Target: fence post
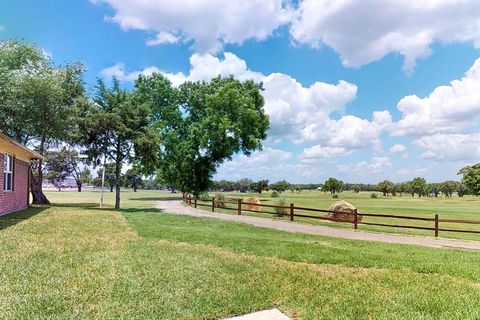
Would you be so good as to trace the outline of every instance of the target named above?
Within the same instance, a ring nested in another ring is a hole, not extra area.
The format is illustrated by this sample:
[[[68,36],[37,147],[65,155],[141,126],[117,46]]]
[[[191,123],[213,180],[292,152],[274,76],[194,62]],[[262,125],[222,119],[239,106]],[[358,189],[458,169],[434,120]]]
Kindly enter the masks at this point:
[[[354,211],[354,229],[357,229],[358,227],[358,211],[356,208]]]
[[[212,212],[215,212],[215,197],[213,197],[212,200]]]
[[[294,221],[294,203],[291,203],[290,206],[290,221]]]
[[[439,218],[438,214],[435,214],[435,237],[438,237],[439,235]]]
[[[242,205],[242,199],[238,199],[237,202],[237,214],[240,215],[241,215]]]
[[[195,195],[194,200],[194,208],[197,208],[197,198]]]

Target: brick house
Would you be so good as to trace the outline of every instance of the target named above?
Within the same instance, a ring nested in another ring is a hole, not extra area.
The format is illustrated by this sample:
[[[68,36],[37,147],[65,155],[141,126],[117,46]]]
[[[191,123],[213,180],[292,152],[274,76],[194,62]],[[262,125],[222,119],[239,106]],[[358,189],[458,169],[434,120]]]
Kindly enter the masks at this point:
[[[2,215],[16,211],[22,210],[28,207],[30,194],[29,190],[30,178],[30,166],[31,160],[43,158],[40,154],[30,150],[21,144],[0,132],[0,215]]]

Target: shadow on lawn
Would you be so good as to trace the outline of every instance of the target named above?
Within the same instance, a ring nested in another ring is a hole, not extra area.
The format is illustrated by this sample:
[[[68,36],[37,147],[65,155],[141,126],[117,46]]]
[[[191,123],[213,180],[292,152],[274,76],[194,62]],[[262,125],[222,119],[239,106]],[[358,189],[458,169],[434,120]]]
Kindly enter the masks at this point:
[[[50,205],[50,206],[55,207],[75,208],[80,208],[89,209],[98,208],[100,204],[96,203],[90,203],[84,202],[86,203],[55,203]]]
[[[24,210],[0,216],[0,231],[9,227],[11,227],[15,225],[20,222],[27,220],[32,217],[38,214],[44,210],[49,208],[49,206],[39,206],[37,207],[30,207]]]
[[[165,211],[163,209],[153,208],[121,208],[120,211],[126,213],[161,213]]]
[[[129,198],[129,200],[136,201],[169,201],[176,200],[180,200],[183,198],[180,196],[172,196],[170,197],[151,197],[133,198]]]

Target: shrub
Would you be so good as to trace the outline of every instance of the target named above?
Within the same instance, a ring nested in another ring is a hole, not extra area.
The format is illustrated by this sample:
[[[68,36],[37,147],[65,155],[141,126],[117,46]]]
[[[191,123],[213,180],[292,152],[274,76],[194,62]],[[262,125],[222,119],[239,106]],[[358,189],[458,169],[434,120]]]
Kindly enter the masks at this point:
[[[204,201],[210,201],[212,198],[209,194],[208,192],[203,192],[205,193],[201,193],[199,197],[199,200]]]
[[[375,199],[379,198],[378,197],[377,193],[371,193],[370,198]]]
[[[287,214],[288,214],[288,209],[286,208],[274,208],[274,210],[277,215],[277,216],[282,217]],[[276,202],[275,205],[280,206],[286,207],[287,206],[287,202],[285,198],[284,197],[280,197]]]
[[[215,205],[216,207],[225,208],[226,206],[226,198],[224,193],[216,193],[215,196]]]
[[[279,193],[278,192],[274,190],[271,194],[271,197],[274,198],[278,198],[279,197]]]
[[[338,194],[333,194],[332,198],[333,197],[335,199],[339,198]]]

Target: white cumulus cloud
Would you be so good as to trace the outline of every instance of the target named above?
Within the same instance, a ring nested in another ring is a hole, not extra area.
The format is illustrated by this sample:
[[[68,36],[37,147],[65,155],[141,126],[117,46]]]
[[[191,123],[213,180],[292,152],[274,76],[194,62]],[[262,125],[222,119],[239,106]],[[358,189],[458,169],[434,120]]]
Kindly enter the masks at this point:
[[[474,133],[472,134],[437,134],[423,137],[414,141],[414,144],[425,149],[425,151],[422,155],[423,159],[428,159],[440,161],[472,161],[480,159],[480,133]]]
[[[137,71],[127,72],[123,63],[118,63],[110,67],[106,68],[101,71],[101,75],[106,78],[110,78],[115,77],[120,81],[133,81],[137,79],[140,74],[150,75],[154,73],[162,72],[158,68],[154,67],[148,67],[141,71]]]
[[[384,172],[389,169],[393,168],[393,164],[392,163],[388,157],[373,157],[370,162],[364,161],[359,162],[355,167],[355,171],[356,171],[363,174],[375,173],[379,173]]]
[[[261,179],[271,177],[276,177],[281,180],[281,175],[285,172],[291,169],[292,165],[286,163],[294,157],[293,153],[277,149],[267,147],[262,150],[255,152],[250,156],[240,155],[221,165],[216,176],[217,179],[238,179],[248,177],[256,179]]]
[[[378,143],[378,136],[386,125],[391,122],[389,112],[379,112],[374,114],[374,118],[372,122],[352,116],[344,116],[337,121],[330,118],[331,114],[335,112],[344,112],[346,105],[356,98],[357,88],[354,84],[341,80],[336,84],[332,84],[318,81],[307,87],[304,86],[294,78],[286,74],[274,73],[267,75],[249,69],[246,62],[232,53],[224,52],[223,59],[211,54],[193,54],[190,58],[191,67],[188,74],[162,72],[158,67],[148,67],[143,70],[127,72],[124,65],[120,63],[105,69],[100,73],[106,77],[114,76],[123,81],[132,81],[137,78],[139,74],[150,74],[154,72],[160,72],[177,86],[186,81],[192,81],[209,80],[219,75],[224,76],[232,75],[239,80],[252,79],[257,82],[262,82],[264,87],[263,95],[265,99],[265,111],[269,115],[271,124],[270,135],[274,137],[290,137],[299,143],[307,141],[325,143],[329,146],[340,144],[345,147],[363,148],[371,145],[371,139]],[[324,139],[324,132],[327,132],[328,140]]]
[[[263,40],[270,36],[277,28],[290,21],[292,13],[288,2],[280,0],[213,0],[207,1],[191,0],[95,0],[94,3],[106,3],[113,9],[114,14],[106,19],[119,24],[124,30],[137,29],[156,34],[155,38],[148,40],[147,45],[193,41],[194,48],[198,53],[215,52],[221,50],[224,44],[240,44],[249,39]]]
[[[404,145],[400,144],[396,144],[394,145],[390,148],[390,152],[393,153],[401,153],[405,151],[406,149],[406,147]]]
[[[335,147],[327,146],[325,147],[320,145],[316,145],[309,148],[304,149],[301,155],[301,159],[306,161],[327,158],[348,155],[353,151],[342,147]]]
[[[449,85],[441,86],[438,87],[426,97],[422,98],[415,95],[406,96],[400,100],[397,107],[402,114],[402,118],[391,127],[393,135],[426,135],[438,133],[454,133],[477,124],[480,120],[480,58],[478,58],[462,79],[452,81]]]
[[[344,65],[356,67],[378,60],[391,53],[397,53],[403,55],[405,59],[404,69],[411,72],[417,58],[429,56],[430,52],[430,45],[435,42],[448,43],[472,43],[476,48],[480,48],[480,0],[432,0],[416,1],[394,0],[370,0],[366,1],[352,0],[304,0],[299,3],[299,8],[291,27],[291,35],[295,41],[317,47],[323,44],[329,46],[339,53]]]
[[[328,146],[335,146],[350,149],[359,149],[372,147],[379,150],[381,144],[380,139],[381,133],[391,125],[392,121],[391,114],[387,111],[378,111],[373,113],[373,118],[371,121],[351,115],[346,115],[337,120],[328,118],[323,121],[315,121],[316,119],[309,121],[301,132],[301,139],[297,142],[304,142],[313,141],[320,142]]]

